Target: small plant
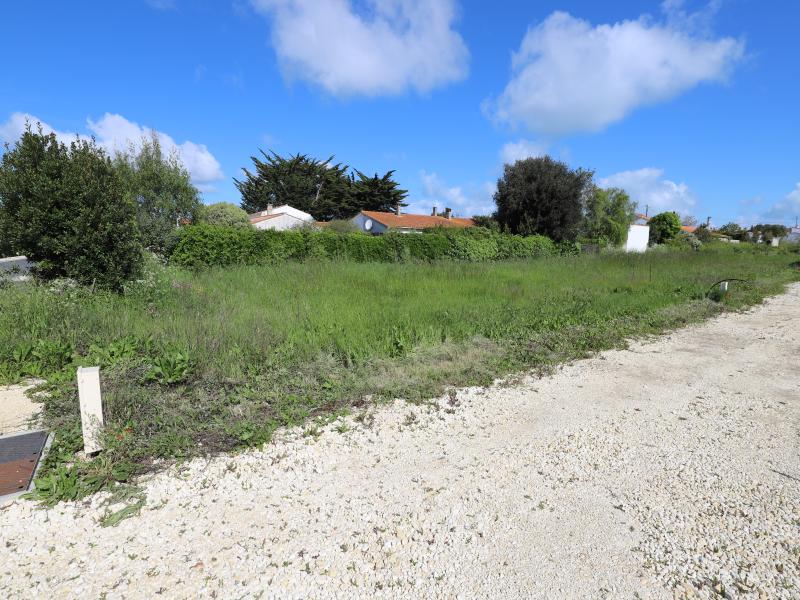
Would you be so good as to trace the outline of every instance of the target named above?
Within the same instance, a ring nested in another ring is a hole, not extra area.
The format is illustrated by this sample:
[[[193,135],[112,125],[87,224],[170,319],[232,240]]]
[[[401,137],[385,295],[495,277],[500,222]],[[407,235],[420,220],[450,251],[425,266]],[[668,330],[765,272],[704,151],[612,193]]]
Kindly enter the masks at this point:
[[[180,383],[186,381],[192,373],[193,369],[193,364],[188,354],[180,351],[175,351],[173,353],[155,358],[151,367],[145,376],[145,380],[150,381],[155,381],[163,385],[168,385]]]

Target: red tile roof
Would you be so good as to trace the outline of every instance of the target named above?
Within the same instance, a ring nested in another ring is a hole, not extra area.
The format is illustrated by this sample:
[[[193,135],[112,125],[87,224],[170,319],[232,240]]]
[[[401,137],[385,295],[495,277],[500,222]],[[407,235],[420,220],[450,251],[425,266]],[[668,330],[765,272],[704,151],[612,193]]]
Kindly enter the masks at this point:
[[[460,228],[474,227],[476,225],[472,218],[462,218],[452,217],[448,219],[442,216],[421,215],[413,214],[404,214],[398,215],[392,212],[362,211],[364,215],[391,229],[423,229],[439,227]]]
[[[681,225],[681,230],[688,233],[694,233],[698,227],[694,226],[683,225],[682,227]]]

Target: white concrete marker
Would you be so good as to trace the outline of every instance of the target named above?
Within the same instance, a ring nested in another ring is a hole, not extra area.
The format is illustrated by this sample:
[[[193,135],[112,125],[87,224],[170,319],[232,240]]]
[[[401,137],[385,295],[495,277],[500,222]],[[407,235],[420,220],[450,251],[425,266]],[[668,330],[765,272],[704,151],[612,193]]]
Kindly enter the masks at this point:
[[[100,433],[104,424],[100,386],[99,367],[79,367],[77,373],[78,387],[84,445],[84,451],[87,456],[103,450],[100,439]]]

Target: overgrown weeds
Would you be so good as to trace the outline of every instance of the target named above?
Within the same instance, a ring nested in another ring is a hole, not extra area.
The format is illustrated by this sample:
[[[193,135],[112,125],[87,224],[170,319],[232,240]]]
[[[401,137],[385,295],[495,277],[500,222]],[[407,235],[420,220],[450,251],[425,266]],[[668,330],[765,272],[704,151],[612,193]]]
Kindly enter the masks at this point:
[[[13,382],[29,376],[45,379],[44,421],[57,435],[34,496],[46,502],[80,498],[99,489],[112,488],[156,467],[161,462],[262,445],[281,427],[307,424],[310,436],[319,430],[317,419],[385,399],[426,400],[454,386],[489,383],[498,376],[531,368],[544,372],[555,364],[621,345],[632,336],[656,333],[726,310],[752,305],[800,276],[788,266],[797,256],[705,251],[558,258],[504,263],[363,264],[324,262],[229,268],[196,274],[151,265],[144,278],[119,295],[70,286],[16,285],[0,289],[0,381]],[[81,456],[80,420],[75,379],[76,366],[100,365],[106,416],[105,451],[91,460]],[[719,304],[704,298],[710,284],[725,277],[747,279],[748,284],[734,284]]]

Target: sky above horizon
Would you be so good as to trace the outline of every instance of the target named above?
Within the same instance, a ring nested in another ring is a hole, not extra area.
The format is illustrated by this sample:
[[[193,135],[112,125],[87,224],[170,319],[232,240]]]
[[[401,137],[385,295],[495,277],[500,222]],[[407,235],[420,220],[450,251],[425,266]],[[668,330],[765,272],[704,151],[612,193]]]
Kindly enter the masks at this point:
[[[493,212],[492,194],[505,162],[546,153],[571,165],[594,170],[599,185],[622,187],[650,214],[672,209],[716,224],[769,222],[793,225],[800,214],[800,66],[800,3],[792,1],[714,0],[485,2],[458,0],[121,0],[117,2],[65,2],[10,3],[4,7],[6,61],[0,73],[0,142],[15,142],[29,119],[65,138],[92,134],[107,150],[124,149],[149,130],[157,132],[163,145],[178,152],[206,202],[241,201],[233,180],[260,149],[329,157],[370,174],[393,170],[401,186],[409,190],[410,213],[450,206],[459,217]]]

